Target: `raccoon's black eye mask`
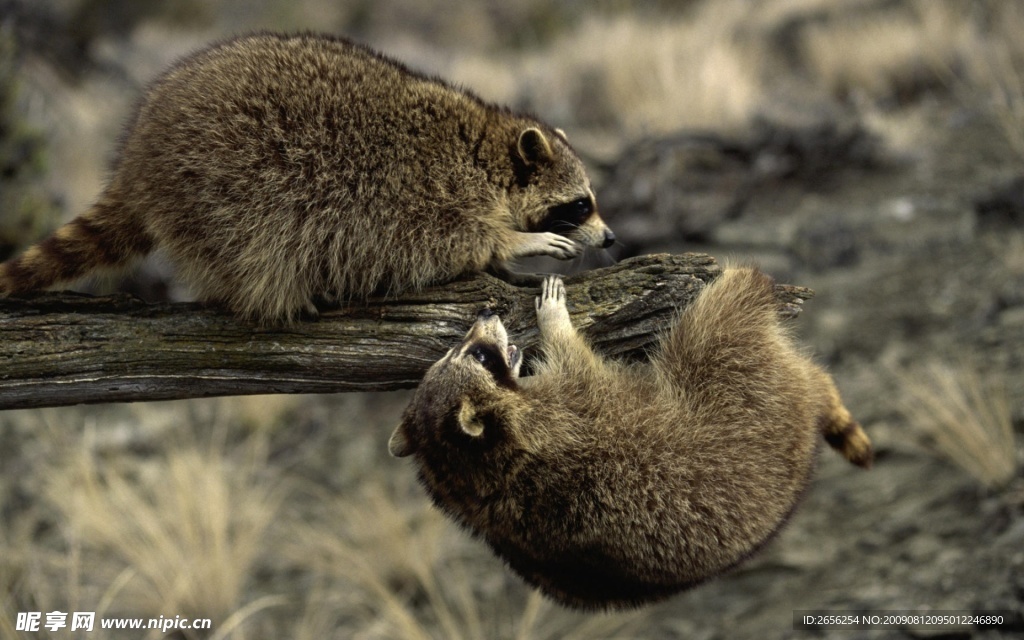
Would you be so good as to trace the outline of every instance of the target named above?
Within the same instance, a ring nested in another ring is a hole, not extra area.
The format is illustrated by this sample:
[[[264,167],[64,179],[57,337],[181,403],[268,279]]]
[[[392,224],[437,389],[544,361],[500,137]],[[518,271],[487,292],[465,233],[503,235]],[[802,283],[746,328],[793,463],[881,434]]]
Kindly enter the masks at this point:
[[[496,345],[488,344],[476,344],[467,353],[481,364],[494,378],[496,383],[503,386],[514,388],[515,384],[509,365]]]
[[[547,215],[540,225],[538,231],[565,234],[574,230],[585,223],[595,210],[591,198],[581,198],[557,205],[550,208]]]
[[[489,372],[497,378],[508,374],[508,367],[498,350],[494,345],[486,344],[480,344],[473,347],[468,353],[489,371]]]

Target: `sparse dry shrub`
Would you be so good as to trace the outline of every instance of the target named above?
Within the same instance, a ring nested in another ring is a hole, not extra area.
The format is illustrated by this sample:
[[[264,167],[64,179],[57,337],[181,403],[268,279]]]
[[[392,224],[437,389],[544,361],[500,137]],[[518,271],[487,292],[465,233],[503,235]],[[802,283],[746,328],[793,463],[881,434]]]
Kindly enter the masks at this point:
[[[982,377],[975,366],[962,359],[955,365],[937,360],[933,360],[902,375],[904,399],[903,408],[912,425],[928,438],[938,451],[986,487],[995,488],[1005,486],[1017,473],[1017,451],[1005,385],[997,377]]]
[[[976,27],[963,11],[964,3],[937,0],[912,4],[906,7],[885,12],[875,11],[848,19],[833,18],[807,27],[802,41],[803,55],[818,83],[837,96],[858,95],[874,100],[897,97],[901,92],[912,91],[915,86],[949,82],[952,72],[973,48],[978,38]]]
[[[1002,2],[989,4],[991,12],[988,19],[991,31],[985,38],[979,38],[973,55],[967,60],[968,86],[963,88],[965,93],[975,93],[971,89],[982,88],[982,96],[989,96],[994,113],[1008,141],[1018,155],[1024,158],[1024,36],[1024,7],[1018,2]]]
[[[124,615],[155,618],[163,614],[212,619],[214,625],[212,638],[236,637],[229,633],[259,609],[281,603],[281,598],[267,597],[250,602],[248,589],[258,557],[264,552],[265,532],[278,513],[284,493],[280,486],[265,479],[260,472],[263,457],[259,451],[228,452],[216,446],[206,450],[194,446],[175,448],[155,459],[99,459],[85,447],[74,455],[50,482],[48,496],[62,516],[67,537],[90,560],[81,570],[83,580],[106,580],[117,570],[96,607],[97,615]]]
[[[627,14],[601,14],[581,20],[579,27],[565,33],[543,49],[483,62],[477,55],[454,61],[445,73],[481,92],[485,97],[504,102],[518,102],[560,126],[606,130],[631,137],[668,132],[684,128],[727,128],[742,125],[763,101],[756,53],[736,38],[736,28],[749,10],[749,3],[725,0],[701,5],[692,15],[667,16],[659,20]]]
[[[727,127],[742,123],[754,112],[760,97],[755,61],[747,56],[734,37],[738,7],[735,2],[710,6],[691,20],[675,19],[660,24],[636,19],[595,20],[587,21],[575,35],[556,44],[552,58],[561,65],[568,61],[573,74],[550,86],[557,89],[572,83],[576,109],[591,110],[591,117],[597,125],[606,120],[632,135],[669,131],[682,128]],[[583,42],[600,43],[596,46],[582,47]]]

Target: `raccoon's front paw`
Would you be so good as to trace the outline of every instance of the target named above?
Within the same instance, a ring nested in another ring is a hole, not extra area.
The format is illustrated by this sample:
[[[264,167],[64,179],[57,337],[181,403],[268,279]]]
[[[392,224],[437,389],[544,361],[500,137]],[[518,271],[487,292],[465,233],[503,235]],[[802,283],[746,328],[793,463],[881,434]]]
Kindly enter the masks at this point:
[[[547,247],[545,254],[558,259],[567,260],[576,257],[582,253],[582,246],[578,243],[563,236],[545,231],[542,235]]]
[[[570,259],[579,255],[582,251],[582,246],[576,242],[570,239],[551,232],[534,233],[519,232],[512,257],[524,257],[544,255],[560,259]]]
[[[542,283],[540,296],[536,298],[536,306],[538,327],[542,335],[550,335],[554,332],[565,329],[571,330],[572,326],[567,309],[565,285],[559,276],[547,276]]]

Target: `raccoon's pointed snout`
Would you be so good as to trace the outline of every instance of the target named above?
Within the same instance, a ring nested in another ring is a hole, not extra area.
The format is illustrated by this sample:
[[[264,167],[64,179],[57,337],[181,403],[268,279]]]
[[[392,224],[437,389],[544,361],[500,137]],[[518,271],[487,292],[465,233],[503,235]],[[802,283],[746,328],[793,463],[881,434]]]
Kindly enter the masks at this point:
[[[605,229],[604,234],[604,239],[602,243],[601,247],[606,249],[610,247],[615,243],[616,239],[615,233],[610,229]]]
[[[507,344],[507,332],[501,319],[496,310],[487,308],[479,310],[476,320],[470,328],[463,340],[463,350],[471,343],[482,340],[498,343],[503,350]]]

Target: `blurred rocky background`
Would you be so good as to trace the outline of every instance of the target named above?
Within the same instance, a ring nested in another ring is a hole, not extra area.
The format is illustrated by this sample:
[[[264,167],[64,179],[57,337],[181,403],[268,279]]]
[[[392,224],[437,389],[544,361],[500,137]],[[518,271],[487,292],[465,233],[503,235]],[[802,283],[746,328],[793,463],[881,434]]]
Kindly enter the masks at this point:
[[[408,464],[387,457],[386,440],[409,396],[397,393],[238,398],[0,413],[0,638],[124,638],[124,631],[18,633],[18,612],[93,611],[99,616],[210,618],[212,630],[171,632],[173,638],[955,638],[1019,637],[1024,631],[1024,481],[1020,469],[1024,423],[1024,5],[1014,0],[602,0],[441,2],[437,0],[0,0],[0,259],[8,257],[88,206],[99,191],[123,122],[150,79],[177,57],[216,39],[255,29],[326,31],[351,37],[562,127],[590,164],[600,205],[621,243],[575,268],[655,251],[703,251],[723,260],[758,263],[778,279],[817,290],[794,327],[835,376],[849,406],[877,444],[878,460],[869,473],[850,468],[826,450],[804,505],[767,551],[732,573],[654,607],[619,615],[575,614],[546,603],[507,572],[481,544],[449,525],[429,506]],[[838,631],[793,629],[794,610],[850,612],[905,609],[1007,612],[1003,623],[991,629]],[[148,297],[186,297],[156,261],[122,286]]]

